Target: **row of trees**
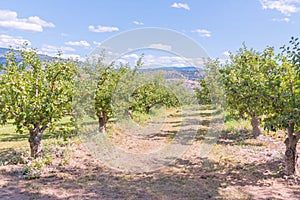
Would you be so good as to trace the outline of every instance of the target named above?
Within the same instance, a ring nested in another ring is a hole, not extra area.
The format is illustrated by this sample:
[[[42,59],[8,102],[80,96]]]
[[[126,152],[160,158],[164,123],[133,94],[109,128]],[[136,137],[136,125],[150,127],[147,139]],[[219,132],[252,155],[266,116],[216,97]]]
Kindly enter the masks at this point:
[[[6,53],[6,64],[1,66],[0,71],[0,121],[3,125],[12,119],[18,133],[21,133],[25,131],[29,131],[29,140],[32,157],[37,158],[42,157],[42,144],[41,140],[45,130],[61,119],[66,116],[71,116],[74,122],[85,115],[97,119],[99,126],[99,131],[105,133],[106,129],[106,125],[111,117],[119,112],[127,113],[130,111],[149,112],[152,107],[156,105],[177,106],[178,102],[167,87],[159,86],[154,83],[141,84],[137,84],[133,81],[133,77],[140,76],[137,71],[142,65],[142,57],[137,61],[136,66],[130,68],[129,64],[116,64],[113,62],[105,64],[103,54],[84,63],[70,60],[61,59],[59,54],[57,58],[42,58],[38,55],[37,50],[28,48],[25,46],[17,51],[11,50]],[[132,92],[131,88],[136,88]],[[119,102],[118,99],[124,99]]]
[[[102,134],[106,132],[106,126],[110,118],[114,117],[118,119],[125,117],[133,118],[133,113],[136,112],[148,114],[153,107],[158,106],[175,107],[179,105],[179,101],[172,91],[168,87],[163,74],[154,72],[150,74],[139,70],[143,66],[142,57],[139,58],[134,67],[130,67],[128,63],[127,64],[119,63],[117,66],[114,61],[108,64],[104,60],[105,56],[103,54],[94,58],[92,56],[80,69],[79,81],[77,83],[78,86],[75,90],[75,95],[79,97],[74,101],[81,110],[76,114],[87,115],[93,118],[97,118],[99,125],[99,130]]]
[[[174,95],[174,90],[171,83],[168,88],[160,81],[151,81],[151,79],[144,79],[142,75],[137,72],[142,65],[142,57],[138,60],[135,66],[131,67],[127,64],[117,64],[113,62],[105,64],[103,55],[85,63],[75,62],[71,60],[64,60],[59,57],[41,59],[36,50],[25,47],[17,51],[11,50],[6,55],[6,64],[0,67],[0,123],[4,124],[12,118],[18,132],[29,131],[29,141],[31,149],[31,157],[42,157],[42,146],[41,139],[45,130],[63,117],[68,115],[73,116],[78,113],[96,118],[99,123],[99,130],[104,133],[109,119],[116,113],[149,112],[154,105],[177,106],[182,101],[179,96]],[[282,52],[276,55],[273,48],[267,47],[262,53],[244,46],[235,54],[230,54],[230,61],[223,66],[214,61],[207,66],[209,70],[206,77],[200,82],[202,89],[196,91],[202,103],[223,103],[222,97],[225,96],[227,109],[232,115],[251,119],[253,130],[253,136],[256,137],[261,134],[260,124],[270,130],[286,130],[287,134],[286,144],[286,159],[287,173],[293,175],[296,171],[297,155],[296,148],[300,135],[299,121],[300,95],[300,44],[297,38],[292,38],[288,45],[281,48]],[[218,81],[214,79],[222,79],[222,86]],[[74,106],[74,98],[78,100]],[[132,81],[136,77],[138,81]],[[152,80],[160,80],[156,78]]]
[[[242,118],[249,118],[251,121],[253,135],[255,138],[261,134],[261,130],[260,126],[263,125],[265,129],[274,131],[281,130],[286,130],[287,136],[285,141],[286,149],[285,155],[286,159],[286,170],[287,174],[296,174],[297,154],[296,149],[297,143],[300,138],[300,45],[298,38],[292,37],[288,45],[281,47],[281,53],[276,54],[273,47],[267,47],[263,52],[259,52],[252,49],[248,49],[245,45],[234,54],[230,54],[230,59],[228,63],[224,65],[217,64],[213,65],[218,69],[220,78],[223,84],[222,88],[226,101],[226,109],[233,115]],[[211,101],[212,92],[207,77],[200,82],[203,89],[198,91],[198,96],[207,103]]]

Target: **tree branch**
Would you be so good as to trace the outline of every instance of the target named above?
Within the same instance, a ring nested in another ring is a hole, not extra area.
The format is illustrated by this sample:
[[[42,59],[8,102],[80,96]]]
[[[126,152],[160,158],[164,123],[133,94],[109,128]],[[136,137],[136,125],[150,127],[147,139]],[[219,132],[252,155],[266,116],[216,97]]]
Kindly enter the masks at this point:
[[[251,112],[248,110],[245,111],[251,118],[255,116],[256,115],[252,113],[254,112]]]
[[[13,117],[18,118],[18,115],[12,111],[10,110],[8,111]]]
[[[35,90],[35,96],[37,99],[39,91],[38,77],[36,77]],[[38,75],[37,74],[37,76],[38,76]]]
[[[292,122],[288,124],[288,137],[291,138],[294,136],[294,128],[295,124]]]
[[[48,123],[41,128],[40,131],[43,132],[52,124],[50,122]]]
[[[53,92],[55,85],[56,81],[56,77],[57,78],[60,73],[61,75],[61,73],[59,70],[53,78],[52,76],[51,83],[51,92]]]

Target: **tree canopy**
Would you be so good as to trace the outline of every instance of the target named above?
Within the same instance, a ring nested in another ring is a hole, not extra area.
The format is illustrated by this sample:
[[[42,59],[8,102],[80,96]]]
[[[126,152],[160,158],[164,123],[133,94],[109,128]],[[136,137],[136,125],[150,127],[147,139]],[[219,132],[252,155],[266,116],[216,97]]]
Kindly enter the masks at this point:
[[[72,94],[74,79],[77,69],[75,63],[69,60],[64,60],[59,57],[55,58],[45,58],[41,59],[36,50],[25,47],[17,51],[11,49],[6,55],[6,64],[1,67],[2,74],[0,80],[0,104],[1,122],[4,123],[11,119],[16,127],[17,132],[21,133],[28,129],[30,135],[29,140],[31,148],[31,157],[42,157],[42,152],[41,137],[46,129],[54,122],[71,113]]]

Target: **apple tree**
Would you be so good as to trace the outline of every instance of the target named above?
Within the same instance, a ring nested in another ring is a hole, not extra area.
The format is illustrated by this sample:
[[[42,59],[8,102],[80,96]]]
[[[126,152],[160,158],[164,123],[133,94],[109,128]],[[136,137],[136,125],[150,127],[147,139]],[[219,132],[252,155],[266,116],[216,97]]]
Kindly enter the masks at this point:
[[[246,117],[251,119],[252,133],[255,138],[261,134],[260,121],[260,117],[265,113],[266,107],[266,103],[263,95],[265,90],[267,89],[265,85],[268,78],[267,74],[264,73],[266,67],[267,68],[274,63],[274,53],[272,48],[267,48],[261,53],[248,48],[245,46],[234,55],[232,53],[230,56],[230,62],[220,69],[222,76],[226,101],[227,108],[231,114],[238,116]]]
[[[273,130],[281,129],[282,130],[286,130],[287,136],[285,141],[286,149],[285,153],[286,167],[286,172],[289,176],[297,173],[297,144],[300,138],[300,45],[298,38],[292,37],[288,46],[282,46],[282,53],[277,58],[277,64],[268,65],[268,80],[265,84],[269,91],[264,95],[268,104],[265,122],[265,128]]]
[[[71,112],[72,92],[74,80],[73,77],[77,71],[75,63],[69,60],[64,60],[60,58],[50,58],[46,57],[41,59],[36,50],[25,46],[18,51],[12,50],[6,53],[6,64],[1,67],[0,84],[0,104],[1,122],[4,123],[11,119],[16,127],[17,132],[21,133],[26,130],[29,131],[29,140],[31,152],[31,156],[35,158],[42,157],[42,136],[45,130],[56,121],[60,119]]]
[[[100,55],[95,58],[91,57],[85,64],[82,69],[82,73],[87,77],[83,78],[81,82],[86,86],[86,93],[91,97],[87,98],[91,101],[87,101],[84,103],[82,103],[86,114],[93,118],[97,118],[100,132],[105,134],[107,124],[109,119],[113,116],[113,104],[116,97],[121,98],[126,96],[127,88],[130,84],[130,77],[134,75],[138,69],[142,64],[141,57],[137,62],[135,67],[131,69],[129,64],[127,62],[126,64],[122,63],[117,64],[113,61],[109,63],[105,63],[105,56],[103,51]],[[125,105],[119,105],[122,109]],[[121,87],[123,91],[119,91]]]

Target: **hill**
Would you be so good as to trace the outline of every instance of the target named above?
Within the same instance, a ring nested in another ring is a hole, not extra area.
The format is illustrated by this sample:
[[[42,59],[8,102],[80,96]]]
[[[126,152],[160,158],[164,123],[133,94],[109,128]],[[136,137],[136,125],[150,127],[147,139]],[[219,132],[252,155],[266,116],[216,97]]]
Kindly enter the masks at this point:
[[[180,67],[176,67],[172,66],[170,67],[166,67],[148,68],[144,68],[139,71],[147,73],[156,72],[162,72],[164,75],[166,80],[169,81],[178,80],[182,80],[184,81],[184,85],[191,90],[193,90],[200,87],[199,84],[199,79],[201,79],[204,75],[205,74],[205,70],[204,69],[200,69],[193,66]]]
[[[9,50],[8,48],[4,48],[0,47],[0,62],[1,64],[5,64],[6,63],[5,54],[5,53],[9,51]],[[39,54],[39,56],[42,60],[47,58],[51,58],[52,57],[43,54]],[[21,60],[20,55],[16,54],[18,55],[16,56],[18,61],[19,61]],[[18,52],[16,49],[15,52]]]
[[[193,66],[178,67],[170,66],[172,67],[167,67],[149,68],[144,68],[140,70],[143,71],[161,71],[165,73],[166,77],[166,79],[182,78],[187,79],[193,81],[197,81],[205,74],[205,70],[203,69],[197,68]]]
[[[5,53],[9,50],[6,48],[0,48],[0,62],[1,64],[5,64],[5,55],[4,57]]]
[[[192,90],[197,87],[199,87],[199,85],[198,80],[202,77],[203,77],[205,73],[204,69],[197,68],[193,66],[178,67],[174,66],[169,67],[146,68],[143,68],[139,70],[142,72],[147,72],[145,73],[156,71],[162,71],[162,72],[165,76],[166,80],[175,80],[177,79],[184,80],[186,86]],[[0,61],[1,65],[6,63],[5,54],[9,49],[7,48],[0,48]],[[40,55],[41,59],[49,58],[49,56],[44,55]],[[16,59],[19,59],[18,55]]]

